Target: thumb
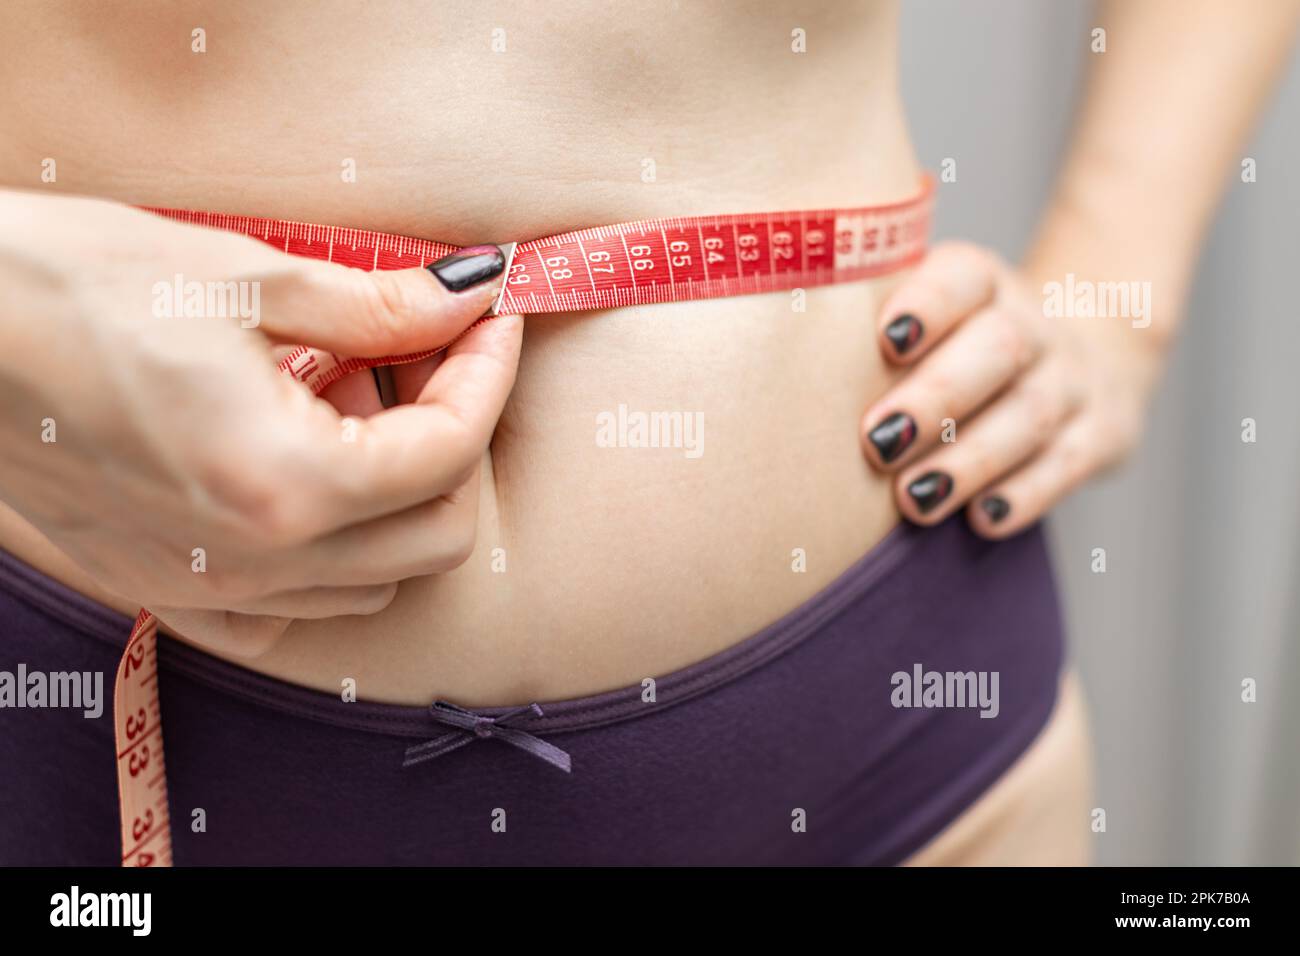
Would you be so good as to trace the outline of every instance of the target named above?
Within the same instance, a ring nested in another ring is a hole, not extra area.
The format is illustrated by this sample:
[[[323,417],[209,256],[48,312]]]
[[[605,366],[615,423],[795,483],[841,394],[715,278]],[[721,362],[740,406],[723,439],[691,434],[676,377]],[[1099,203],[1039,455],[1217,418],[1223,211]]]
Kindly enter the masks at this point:
[[[311,346],[351,357],[376,357],[407,354],[432,349],[452,341],[490,308],[501,289],[506,262],[504,253],[495,245],[463,248],[423,268],[372,272],[306,259],[284,277],[264,284],[260,329],[275,341]]]

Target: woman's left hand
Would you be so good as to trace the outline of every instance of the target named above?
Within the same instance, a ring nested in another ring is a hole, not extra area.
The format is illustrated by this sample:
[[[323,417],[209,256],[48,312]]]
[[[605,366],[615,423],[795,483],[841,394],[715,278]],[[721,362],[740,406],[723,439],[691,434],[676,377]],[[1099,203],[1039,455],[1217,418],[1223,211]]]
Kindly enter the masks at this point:
[[[888,362],[914,368],[868,409],[861,421],[864,451],[875,468],[896,474],[895,493],[899,509],[910,521],[927,525],[938,523],[965,504],[972,529],[988,538],[1006,537],[1028,527],[1080,483],[1124,458],[1140,439],[1147,398],[1158,375],[1162,354],[1152,328],[1142,328],[1123,317],[1047,318],[1041,294],[1021,275],[988,250],[966,243],[943,243],[887,298],[879,320],[880,346]]]

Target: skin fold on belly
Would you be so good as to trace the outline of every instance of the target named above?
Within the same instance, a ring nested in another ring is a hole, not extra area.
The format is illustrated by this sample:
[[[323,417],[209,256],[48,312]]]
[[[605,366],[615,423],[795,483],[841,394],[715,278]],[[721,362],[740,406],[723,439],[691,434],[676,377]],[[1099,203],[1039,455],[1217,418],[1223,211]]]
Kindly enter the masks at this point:
[[[853,2],[797,15],[766,7],[692,9],[689,19],[669,3],[653,3],[593,22],[587,6],[460,3],[375,5],[362,17],[351,5],[145,4],[148,14],[110,25],[73,4],[17,4],[0,48],[0,72],[15,94],[0,107],[0,186],[64,190],[142,204],[214,210],[375,229],[459,243],[517,240],[632,218],[864,205],[909,198],[920,184],[894,81],[896,14],[892,3]],[[808,292],[802,313],[787,293],[528,319],[518,381],[485,459],[477,544],[466,564],[448,574],[404,582],[392,606],[378,615],[296,623],[273,650],[244,666],[335,694],[352,677],[362,698],[420,705],[441,695],[469,707],[572,697],[632,684],[700,660],[742,639],[811,597],[878,541],[898,520],[888,484],[862,460],[857,429],[862,409],[892,381],[875,344],[876,310],[899,275]],[[0,547],[105,603],[134,614],[132,597],[107,594],[12,512],[0,506]],[[636,414],[676,416],[693,447],[617,447]],[[57,183],[38,181],[44,156],[59,160]],[[206,52],[192,52],[192,29],[205,28]],[[791,49],[795,28],[806,31],[807,53]],[[418,36],[392,26],[410,21],[420,12]]]
[[[374,617],[297,623],[260,663],[302,675],[309,667],[331,691],[342,674],[382,684],[402,700],[427,701],[431,691],[476,703],[511,703],[599,692],[658,676],[707,656],[749,635],[814,594],[882,537],[897,520],[887,481],[869,471],[859,451],[856,424],[863,405],[888,380],[874,351],[869,317],[881,288],[867,284],[809,292],[807,313],[792,313],[788,294],[622,310],[615,314],[530,317],[525,336],[525,361],[485,463],[477,546],[467,564],[448,574],[406,582],[388,610]],[[633,415],[677,415],[683,424],[680,447],[629,447]],[[806,556],[806,571],[796,571],[798,552]]]
[[[805,312],[793,312],[788,293],[577,314],[529,316],[518,380],[483,463],[477,543],[467,562],[447,574],[405,581],[392,605],[378,615],[296,622],[275,647],[244,666],[333,694],[351,677],[362,697],[419,705],[441,696],[472,706],[580,696],[639,682],[697,661],[753,633],[812,596],[878,541],[898,521],[888,481],[867,468],[859,447],[857,425],[862,408],[892,380],[877,352],[871,318],[891,279],[808,290]],[[0,512],[0,545],[42,570],[129,615],[139,603],[105,592],[12,512]],[[659,447],[635,447],[635,416],[656,414],[682,422],[681,431],[664,428]]]

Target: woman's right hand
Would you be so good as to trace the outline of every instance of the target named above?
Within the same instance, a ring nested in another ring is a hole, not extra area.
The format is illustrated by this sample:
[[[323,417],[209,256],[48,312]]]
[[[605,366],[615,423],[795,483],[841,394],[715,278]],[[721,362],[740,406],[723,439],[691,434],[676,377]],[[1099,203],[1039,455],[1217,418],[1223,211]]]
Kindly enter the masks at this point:
[[[500,268],[463,292],[451,292],[425,268],[373,273],[287,255],[246,236],[184,225],[105,201],[0,191],[0,446],[0,497],[108,588],[146,606],[185,637],[234,654],[259,654],[295,619],[378,612],[394,599],[398,580],[450,569],[467,559],[475,537],[479,464],[514,381],[522,335],[521,317],[499,317],[472,330],[407,382],[409,403],[350,418],[275,368],[275,345],[306,344],[344,355],[373,357],[427,350],[451,341],[486,311],[500,286]],[[260,308],[254,319],[155,317],[155,297],[178,282],[255,282]]]

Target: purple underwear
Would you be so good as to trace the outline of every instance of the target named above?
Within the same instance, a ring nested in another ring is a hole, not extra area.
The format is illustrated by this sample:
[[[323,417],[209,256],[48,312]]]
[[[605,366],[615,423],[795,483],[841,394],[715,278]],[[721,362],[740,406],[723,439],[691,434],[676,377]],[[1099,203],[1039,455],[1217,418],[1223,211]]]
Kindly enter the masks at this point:
[[[926,844],[984,793],[1030,745],[1053,711],[1064,646],[1054,585],[1040,529],[994,544],[973,536],[960,514],[931,530],[901,525],[815,598],[741,643],[683,670],[655,677],[653,702],[642,685],[537,707],[464,710],[441,701],[429,708],[351,702],[260,675],[160,637],[161,697],[176,864],[895,864]],[[118,864],[119,842],[111,683],[132,622],[0,553],[0,864]],[[87,718],[83,709],[13,706],[19,665],[27,672],[103,672],[102,716]]]

